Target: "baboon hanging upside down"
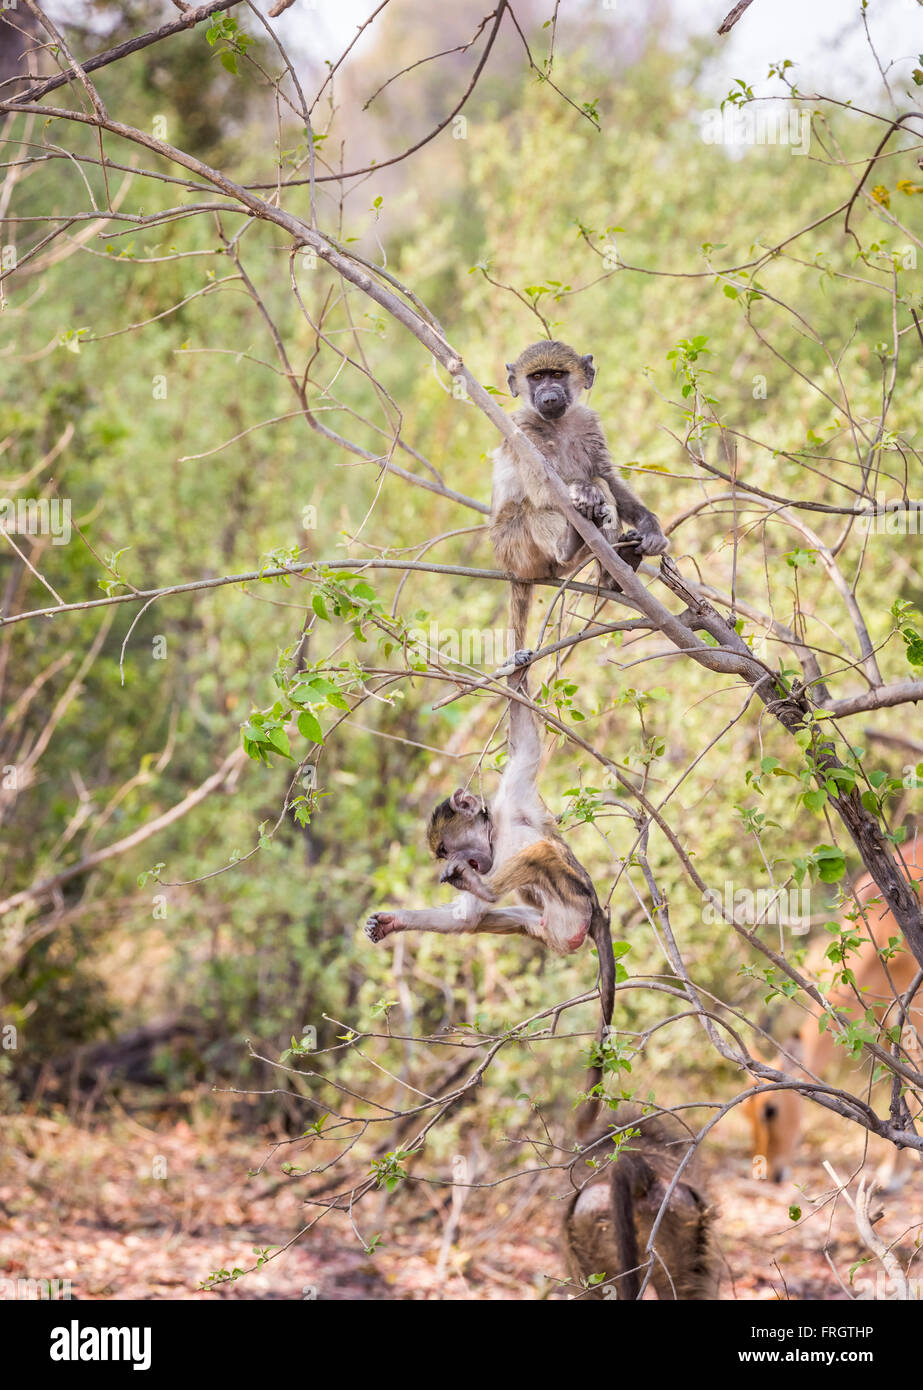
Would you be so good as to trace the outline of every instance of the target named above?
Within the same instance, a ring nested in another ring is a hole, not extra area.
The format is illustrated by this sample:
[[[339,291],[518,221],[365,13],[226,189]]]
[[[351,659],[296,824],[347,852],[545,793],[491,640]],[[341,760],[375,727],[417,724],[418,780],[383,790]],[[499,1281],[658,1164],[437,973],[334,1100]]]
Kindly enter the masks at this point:
[[[597,948],[600,983],[601,1026],[611,1023],[615,992],[615,974],[609,912],[601,906],[591,879],[562,836],[539,791],[537,781],[543,754],[540,725],[529,705],[512,698],[509,715],[509,759],[494,797],[487,803],[463,787],[435,806],[428,820],[427,839],[434,858],[444,865],[439,880],[458,890],[454,903],[428,908],[378,910],[369,917],[364,931],[375,944],[396,932],[433,931],[455,934],[485,932],[528,935],[560,955],[577,951],[589,937]],[[525,671],[520,667],[507,678],[511,690],[526,692]],[[501,899],[515,894],[519,902],[506,904]]]

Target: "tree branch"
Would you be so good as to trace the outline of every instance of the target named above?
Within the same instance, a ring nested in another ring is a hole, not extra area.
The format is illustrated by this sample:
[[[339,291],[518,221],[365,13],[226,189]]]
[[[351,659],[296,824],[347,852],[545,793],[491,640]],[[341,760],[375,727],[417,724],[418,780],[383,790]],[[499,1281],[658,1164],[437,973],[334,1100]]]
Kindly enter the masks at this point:
[[[207,4],[188,10],[179,18],[143,35],[126,41],[87,60],[80,65],[84,73],[93,72],[133,53],[139,51],[176,33],[191,28],[212,14],[230,9],[244,0],[211,0]],[[76,71],[70,70],[34,84],[14,98],[8,109],[13,109],[22,102],[35,102],[48,93],[70,82],[78,75]]]
[[[723,35],[729,32],[735,25],[749,7],[753,0],[740,0],[727,15],[717,30],[718,35]]]
[[[237,748],[227,757],[218,770],[174,806],[125,837],[96,851],[51,877],[16,893],[0,901],[0,917],[16,908],[45,898],[65,883],[106,861],[142,843],[186,814],[222,785],[246,763],[246,756],[242,748]]]

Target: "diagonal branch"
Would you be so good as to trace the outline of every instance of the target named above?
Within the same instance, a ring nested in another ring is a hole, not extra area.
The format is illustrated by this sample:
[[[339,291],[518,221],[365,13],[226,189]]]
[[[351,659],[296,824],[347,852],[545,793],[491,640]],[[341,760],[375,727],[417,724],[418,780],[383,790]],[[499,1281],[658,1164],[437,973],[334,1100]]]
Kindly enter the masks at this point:
[[[218,770],[173,807],[121,839],[94,852],[53,876],[16,893],[0,902],[0,916],[20,907],[43,899],[67,882],[87,872],[107,860],[122,854],[140,844],[185,815],[228,781],[246,763],[246,754],[242,748],[237,748],[227,757]]]
[[[727,15],[717,30],[718,35],[723,35],[729,32],[735,25],[749,7],[753,0],[740,0]]]
[[[95,71],[174,34],[193,27],[204,19],[215,13],[230,9],[243,0],[211,0],[207,4],[188,10],[179,18],[141,36],[123,42],[87,60],[80,65],[84,74]],[[17,95],[13,103],[14,107],[21,102],[34,102],[50,92],[72,81],[77,73],[71,70],[38,82]],[[16,78],[17,83],[23,79]]]

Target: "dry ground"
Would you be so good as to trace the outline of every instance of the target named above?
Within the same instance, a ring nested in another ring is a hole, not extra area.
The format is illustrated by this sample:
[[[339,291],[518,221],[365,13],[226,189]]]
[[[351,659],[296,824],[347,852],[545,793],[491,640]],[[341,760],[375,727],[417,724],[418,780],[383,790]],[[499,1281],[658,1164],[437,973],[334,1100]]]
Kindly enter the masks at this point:
[[[444,1192],[416,1185],[399,1198],[373,1194],[355,1214],[364,1238],[383,1230],[384,1241],[374,1256],[366,1256],[344,1215],[336,1214],[260,1271],[211,1291],[199,1287],[212,1271],[252,1264],[254,1248],[285,1245],[305,1222],[304,1186],[279,1180],[280,1157],[299,1160],[290,1147],[256,1179],[246,1176],[265,1156],[272,1141],[240,1134],[218,1120],[142,1122],[122,1111],[83,1127],[71,1120],[24,1116],[0,1119],[0,1279],[69,1279],[76,1299],[299,1299],[310,1294],[322,1299],[527,1299],[567,1297],[556,1229],[560,1210],[548,1194],[562,1191],[560,1180],[544,1176],[474,1194],[466,1202],[455,1241],[445,1241]],[[775,1187],[750,1179],[741,1136],[731,1132],[710,1152],[707,1175],[720,1208],[719,1230],[725,1268],[723,1299],[845,1299],[850,1267],[866,1253],[856,1235],[851,1212],[843,1199],[817,1207],[794,1186]],[[923,1216],[923,1172],[891,1199],[877,1229],[896,1246],[904,1264],[912,1257]],[[814,1144],[794,1176],[815,1197],[832,1186],[819,1163],[833,1148],[829,1138],[824,1151]],[[804,1215],[798,1224],[789,1217],[789,1203],[800,1205]],[[847,1166],[840,1153],[835,1160],[846,1177]]]

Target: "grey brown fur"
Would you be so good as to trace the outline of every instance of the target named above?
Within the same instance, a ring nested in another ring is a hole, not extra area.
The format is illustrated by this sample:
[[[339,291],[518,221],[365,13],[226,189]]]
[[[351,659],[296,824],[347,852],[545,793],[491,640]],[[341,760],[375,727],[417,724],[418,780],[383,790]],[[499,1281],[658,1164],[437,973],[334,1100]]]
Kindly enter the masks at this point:
[[[462,787],[434,808],[428,823],[427,838],[431,852],[444,866],[439,880],[459,890],[452,904],[416,910],[400,909],[374,912],[366,924],[366,935],[375,943],[397,931],[422,930],[456,933],[484,932],[519,933],[536,938],[558,955],[577,951],[589,935],[598,949],[603,1025],[612,1021],[615,975],[608,913],[601,907],[590,877],[564,841],[537,788],[542,751],[537,721],[530,707],[513,698],[510,705],[509,758],[496,793],[489,806]],[[524,672],[516,671],[509,678],[510,686],[524,689]],[[513,894],[519,901],[500,906],[500,899]]]
[[[568,345],[552,340],[532,344],[507,368],[510,391],[525,402],[512,418],[525,436],[538,448],[569,488],[575,509],[594,522],[632,568],[637,569],[643,555],[661,554],[669,545],[656,518],[616,474],[597,414],[579,401],[580,393],[595,381],[592,355],[580,356]],[[490,535],[498,563],[517,579],[561,578],[581,567],[592,554],[576,530],[560,512],[542,471],[506,441],[495,452]],[[511,594],[511,623],[517,648],[524,647],[532,586],[514,582]]]
[[[583,1184],[570,1200],[564,1218],[564,1240],[569,1269],[573,1279],[583,1285],[594,1275],[605,1274],[607,1278],[578,1296],[585,1299],[637,1299],[650,1257],[646,1251],[652,1228],[689,1139],[673,1135],[661,1119],[643,1115],[624,1105],[618,1109],[618,1129],[630,1124],[641,1136],[630,1138],[610,1162],[612,1126],[597,1126],[583,1142],[602,1167],[583,1183],[577,1165],[571,1170],[574,1181]],[[700,1182],[688,1165],[673,1191],[654,1240],[651,1282],[660,1300],[711,1300],[718,1295],[719,1269],[713,1234],[713,1212]]]

